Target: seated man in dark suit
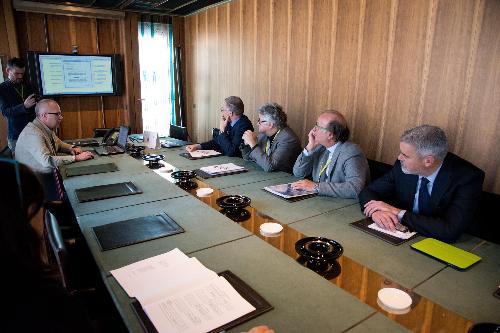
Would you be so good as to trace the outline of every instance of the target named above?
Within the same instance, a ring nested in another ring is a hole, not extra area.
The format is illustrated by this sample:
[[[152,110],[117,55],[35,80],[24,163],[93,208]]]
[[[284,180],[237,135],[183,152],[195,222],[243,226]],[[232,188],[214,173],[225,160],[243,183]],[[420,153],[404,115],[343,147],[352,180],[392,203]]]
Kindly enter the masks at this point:
[[[242,154],[244,159],[256,162],[266,172],[277,170],[292,173],[293,166],[297,157],[302,150],[299,138],[287,124],[287,115],[283,111],[281,106],[275,103],[265,103],[259,110],[258,129],[259,135],[249,130],[244,133],[243,138],[245,145],[241,147]]]
[[[189,152],[195,151],[201,149],[221,151],[224,155],[241,157],[241,153],[239,147],[242,141],[242,136],[245,131],[250,130],[254,130],[250,120],[244,114],[244,105],[241,99],[235,96],[231,96],[226,98],[221,108],[220,128],[220,132],[213,140],[199,144],[194,144],[186,146],[186,150]]]
[[[359,198],[360,204],[365,215],[372,218],[375,223],[381,227],[392,230],[400,223],[425,236],[436,238],[446,242],[455,242],[472,221],[481,196],[484,172],[468,162],[453,154],[448,152],[448,145],[446,136],[443,130],[437,127],[428,125],[422,125],[406,131],[400,138],[400,154],[391,171],[376,180],[361,192]]]

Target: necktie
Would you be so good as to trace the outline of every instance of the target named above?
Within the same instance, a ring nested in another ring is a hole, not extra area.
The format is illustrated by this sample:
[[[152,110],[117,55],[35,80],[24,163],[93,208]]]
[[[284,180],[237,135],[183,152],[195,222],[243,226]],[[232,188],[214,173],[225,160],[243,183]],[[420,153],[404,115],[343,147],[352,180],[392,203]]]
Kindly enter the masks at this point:
[[[327,152],[328,156],[328,160],[323,164],[322,164],[320,168],[319,173],[318,181],[323,181],[326,177],[326,172],[325,172],[331,162],[332,158],[332,154],[328,151]]]
[[[428,190],[427,185],[429,182],[428,178],[422,177],[421,179],[418,197],[418,202],[419,214],[426,215],[430,215],[430,196]]]

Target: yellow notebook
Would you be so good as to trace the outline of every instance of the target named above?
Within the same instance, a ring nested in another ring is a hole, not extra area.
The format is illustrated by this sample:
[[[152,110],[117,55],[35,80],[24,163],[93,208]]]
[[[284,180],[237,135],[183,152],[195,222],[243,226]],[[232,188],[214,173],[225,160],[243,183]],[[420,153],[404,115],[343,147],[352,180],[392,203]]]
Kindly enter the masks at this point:
[[[427,238],[423,240],[415,243],[411,245],[412,248],[418,251],[435,258],[453,267],[463,270],[471,266],[481,260],[481,257],[469,252],[448,244],[432,238]]]

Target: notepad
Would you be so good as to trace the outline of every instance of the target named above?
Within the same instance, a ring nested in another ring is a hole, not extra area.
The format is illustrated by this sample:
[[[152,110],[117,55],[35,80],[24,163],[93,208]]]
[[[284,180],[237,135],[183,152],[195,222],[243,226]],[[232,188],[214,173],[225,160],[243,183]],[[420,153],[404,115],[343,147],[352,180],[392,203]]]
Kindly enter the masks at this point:
[[[411,245],[411,248],[434,258],[444,263],[460,270],[464,270],[473,265],[481,260],[481,257],[474,254],[451,245],[432,238],[427,238],[423,240],[415,243]]]

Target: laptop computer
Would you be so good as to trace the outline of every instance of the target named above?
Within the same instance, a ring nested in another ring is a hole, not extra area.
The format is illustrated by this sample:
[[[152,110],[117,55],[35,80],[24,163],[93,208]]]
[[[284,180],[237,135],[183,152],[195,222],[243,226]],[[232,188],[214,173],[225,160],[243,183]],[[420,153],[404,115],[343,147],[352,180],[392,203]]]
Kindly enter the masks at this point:
[[[97,154],[101,156],[111,155],[125,153],[126,151],[126,147],[129,128],[126,126],[121,125],[119,130],[119,134],[117,140],[116,145],[107,145],[96,147],[94,149]]]

